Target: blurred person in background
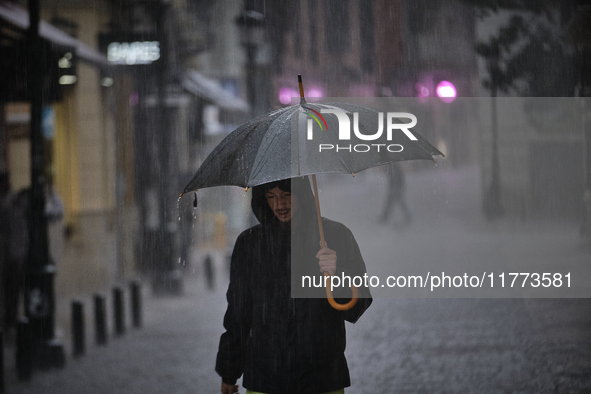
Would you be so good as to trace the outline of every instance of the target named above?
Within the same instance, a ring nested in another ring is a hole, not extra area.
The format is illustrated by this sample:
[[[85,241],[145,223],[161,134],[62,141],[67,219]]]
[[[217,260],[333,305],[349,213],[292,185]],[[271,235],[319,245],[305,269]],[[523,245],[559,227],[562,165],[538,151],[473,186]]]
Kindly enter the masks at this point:
[[[31,188],[25,188],[14,194],[6,193],[4,206],[6,211],[4,230],[7,244],[5,258],[3,282],[4,314],[4,324],[7,329],[16,326],[19,312],[19,303],[24,285],[24,277],[28,259],[29,247],[29,227],[32,221],[30,207]],[[45,189],[45,214],[48,222],[59,220],[63,217],[64,207],[61,199],[49,183]]]
[[[404,223],[409,225],[412,220],[412,215],[410,210],[408,207],[405,196],[405,185],[406,187],[405,175],[402,169],[398,163],[390,163],[387,168],[388,168],[387,179],[388,177],[388,188],[383,210],[379,219],[380,224],[384,225],[388,223],[389,218],[393,210],[395,210],[396,206],[400,206],[404,217]]]

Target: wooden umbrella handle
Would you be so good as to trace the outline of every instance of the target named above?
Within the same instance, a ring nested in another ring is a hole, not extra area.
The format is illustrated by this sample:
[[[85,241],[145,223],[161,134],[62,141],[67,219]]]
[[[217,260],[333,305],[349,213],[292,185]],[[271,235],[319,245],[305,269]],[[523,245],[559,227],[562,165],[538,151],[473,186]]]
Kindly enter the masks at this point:
[[[332,292],[328,285],[326,288],[327,299],[330,305],[337,310],[344,311],[351,309],[357,302],[358,298],[358,289],[353,285],[351,285],[352,294],[352,298],[347,304],[340,304],[335,301]],[[321,247],[326,247],[327,245],[325,241],[320,209],[316,177],[313,173],[312,177],[315,200],[320,237],[320,243]],[[301,100],[301,104],[305,104],[304,91],[301,75],[298,75],[298,80]],[[324,272],[325,277],[329,276],[328,272]]]
[[[320,244],[321,248],[326,247],[327,245],[324,236],[323,227],[320,209],[318,190],[317,185],[316,176],[314,173],[312,176],[313,189],[315,198],[316,209],[317,213],[317,218],[319,230],[320,240]]]
[[[326,291],[327,299],[330,305],[335,309],[341,311],[345,311],[350,309],[355,306],[358,300],[358,288],[351,284],[352,296],[350,301],[344,304],[340,304],[335,301],[330,287],[326,285]],[[325,278],[330,276],[328,272],[324,272]],[[325,282],[326,283],[326,279]]]
[[[326,291],[327,299],[330,305],[334,308],[340,311],[345,311],[350,309],[357,303],[358,297],[358,289],[353,285],[351,285],[352,294],[352,298],[349,302],[344,304],[340,304],[335,301],[330,287],[326,285]],[[321,247],[326,247],[327,245],[324,237],[322,221],[320,211],[318,192],[317,187],[316,176],[312,175],[313,186],[314,192],[317,211],[317,215],[320,237],[320,243]],[[324,272],[325,277],[329,276],[329,272]],[[325,280],[325,285],[327,281]]]

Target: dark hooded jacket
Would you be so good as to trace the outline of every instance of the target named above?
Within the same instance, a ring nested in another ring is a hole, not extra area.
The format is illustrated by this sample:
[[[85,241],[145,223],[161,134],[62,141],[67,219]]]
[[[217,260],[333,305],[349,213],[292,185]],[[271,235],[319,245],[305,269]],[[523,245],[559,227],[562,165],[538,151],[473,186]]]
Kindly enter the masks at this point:
[[[252,209],[260,224],[243,232],[237,239],[231,259],[230,283],[227,293],[228,306],[224,319],[225,333],[221,336],[215,369],[226,384],[234,384],[243,373],[243,386],[251,390],[266,393],[320,393],[350,386],[349,373],[344,353],[346,343],[345,320],[355,323],[373,301],[368,289],[361,286],[359,300],[353,308],[347,311],[337,311],[329,305],[325,295],[325,288],[306,289],[314,298],[291,298],[292,287],[300,286],[301,275],[320,276],[316,254],[320,248],[314,199],[307,178],[292,179],[292,197],[297,196],[298,204],[295,214],[301,219],[290,231],[282,228],[265,199],[265,186],[253,187]],[[359,248],[350,230],[342,224],[322,218],[326,244],[337,253],[337,275],[363,275],[366,270]],[[336,300],[344,303],[348,299]]]

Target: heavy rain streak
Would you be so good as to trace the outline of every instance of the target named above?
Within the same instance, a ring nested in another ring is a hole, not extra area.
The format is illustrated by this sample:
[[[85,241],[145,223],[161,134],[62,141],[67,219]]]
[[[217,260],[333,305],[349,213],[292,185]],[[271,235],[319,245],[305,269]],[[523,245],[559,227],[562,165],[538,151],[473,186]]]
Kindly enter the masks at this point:
[[[362,393],[499,392],[572,393],[591,392],[591,83],[591,5],[587,1],[369,0],[120,0],[68,1],[0,0],[0,393]]]

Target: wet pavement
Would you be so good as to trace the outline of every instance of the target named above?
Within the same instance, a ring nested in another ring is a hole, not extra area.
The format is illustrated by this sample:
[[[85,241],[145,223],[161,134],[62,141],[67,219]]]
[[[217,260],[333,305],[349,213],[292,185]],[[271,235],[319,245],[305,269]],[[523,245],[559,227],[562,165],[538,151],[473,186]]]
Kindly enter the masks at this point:
[[[390,300],[378,299],[366,317],[349,334],[348,357],[352,373],[354,393],[426,393],[439,392],[462,393],[578,393],[591,389],[591,308],[587,300],[460,299],[442,300],[432,299]]]
[[[352,382],[349,393],[591,393],[591,303],[589,299],[473,298],[378,298],[356,325],[347,324],[348,336],[347,354]],[[478,170],[472,169],[453,170],[442,168],[435,171],[422,172],[408,176],[408,201],[413,214],[413,222],[407,226],[394,217],[387,226],[375,225],[385,191],[381,187],[371,189],[380,173],[369,173],[365,178],[357,175],[352,188],[327,178],[319,179],[322,193],[343,196],[343,200],[328,197],[321,201],[324,215],[338,220],[342,210],[350,210],[349,197],[362,196],[368,208],[359,211],[345,223],[354,231],[370,272],[386,273],[400,265],[412,266],[414,260],[439,258],[443,265],[446,260],[464,258],[484,266],[501,259],[529,260],[538,265],[545,256],[573,266],[591,263],[591,253],[582,247],[575,225],[501,221],[489,223],[480,218]],[[203,256],[196,253],[192,266],[185,268],[184,296],[155,298],[144,289],[144,323],[141,329],[128,328],[125,336],[110,339],[107,346],[95,346],[89,336],[86,355],[75,359],[68,356],[66,369],[35,373],[30,383],[16,382],[12,371],[7,371],[8,393],[219,393],[219,379],[213,368],[225,305],[226,270],[224,258],[216,256],[216,285],[213,291],[207,290],[200,263]],[[377,242],[391,242],[398,252],[396,259],[380,260],[371,247]],[[479,235],[491,250],[484,262],[479,262]],[[418,248],[411,242],[418,234],[429,239]]]
[[[213,369],[217,350],[217,341],[221,332],[225,301],[224,290],[220,286],[213,292],[208,292],[201,278],[188,272],[184,281],[184,294],[180,296],[153,297],[145,291],[143,311],[144,315],[142,329],[132,329],[127,322],[126,333],[120,337],[110,336],[107,346],[98,346],[93,343],[93,337],[87,337],[87,353],[79,358],[71,358],[69,350],[66,368],[61,370],[35,371],[31,382],[16,382],[13,375],[6,378],[10,380],[7,393],[33,393],[37,394],[68,393],[213,393],[219,392],[219,380]],[[67,349],[71,346],[68,342],[63,341]]]

